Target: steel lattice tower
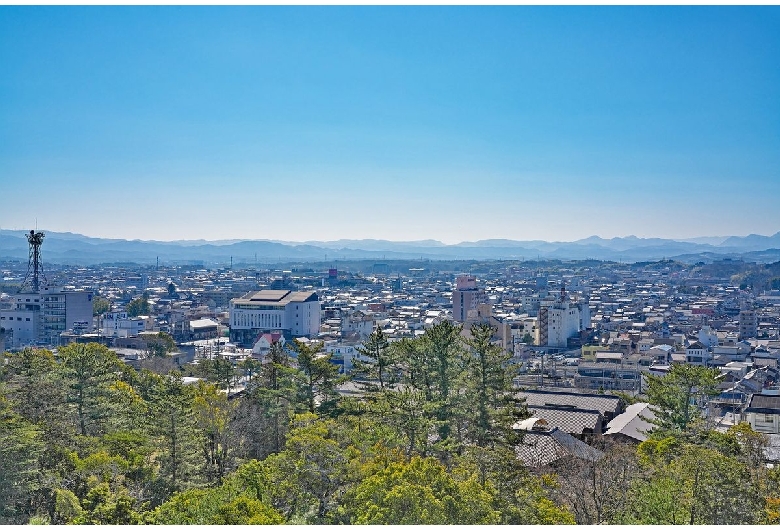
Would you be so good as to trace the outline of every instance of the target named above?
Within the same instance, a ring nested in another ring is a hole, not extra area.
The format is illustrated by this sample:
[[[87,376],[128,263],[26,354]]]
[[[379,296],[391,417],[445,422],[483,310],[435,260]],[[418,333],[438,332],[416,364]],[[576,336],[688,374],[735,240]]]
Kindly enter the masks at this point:
[[[29,249],[28,270],[21,288],[22,291],[25,286],[31,285],[33,292],[39,293],[39,277],[45,278],[43,271],[41,256],[41,248],[43,240],[46,235],[42,232],[36,232],[32,230],[26,235],[29,245]]]

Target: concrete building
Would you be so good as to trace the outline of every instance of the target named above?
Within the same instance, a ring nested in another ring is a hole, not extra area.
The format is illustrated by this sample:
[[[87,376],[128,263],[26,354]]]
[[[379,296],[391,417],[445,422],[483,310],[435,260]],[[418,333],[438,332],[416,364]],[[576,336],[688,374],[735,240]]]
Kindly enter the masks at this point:
[[[41,290],[41,326],[42,340],[50,344],[57,344],[60,334],[67,330],[92,331],[93,313],[93,291],[74,291],[47,287]]]
[[[757,310],[742,310],[739,314],[739,339],[744,340],[748,338],[753,338],[757,336],[758,319]]]
[[[231,300],[229,307],[230,336],[231,342],[251,346],[260,332],[281,331],[287,338],[316,336],[320,332],[321,316],[320,302],[316,292],[310,291],[272,290],[263,290],[248,293],[242,297]]]
[[[13,349],[33,345],[41,340],[41,312],[40,308],[41,296],[35,293],[21,293],[14,296],[10,303],[10,308],[0,310],[0,328],[5,329],[6,339],[6,348]]]
[[[484,289],[480,289],[477,285],[475,276],[461,275],[456,278],[456,287],[452,294],[453,318],[456,322],[465,323],[469,318],[469,311],[476,311],[479,305],[488,303],[488,299]]]
[[[578,336],[579,332],[587,328],[590,324],[590,312],[588,302],[584,301],[577,303],[568,300],[565,292],[562,288],[560,299],[553,301],[543,301],[540,307],[538,320],[539,338],[539,345],[557,348],[566,348],[569,340]]]
[[[132,318],[128,316],[127,312],[121,312],[117,311],[104,314],[101,320],[100,334],[104,337],[122,338],[135,337],[140,333],[148,330],[146,329],[148,318],[136,317]]]
[[[7,346],[11,348],[17,348],[32,345],[36,343],[54,345],[58,343],[59,335],[67,330],[77,330],[83,332],[92,331],[93,310],[92,303],[93,293],[89,291],[73,291],[46,287],[39,293],[21,293],[13,296],[10,309],[0,310],[0,327],[12,331],[13,338]]]

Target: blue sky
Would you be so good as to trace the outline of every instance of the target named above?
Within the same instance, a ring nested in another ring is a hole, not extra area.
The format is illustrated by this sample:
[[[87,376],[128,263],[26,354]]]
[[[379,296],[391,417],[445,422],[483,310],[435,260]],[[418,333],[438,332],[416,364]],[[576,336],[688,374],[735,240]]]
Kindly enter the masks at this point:
[[[398,240],[437,239],[448,242],[494,238],[573,240],[593,235],[685,238],[708,235],[774,234],[780,227],[780,9],[772,7],[50,7],[1,7],[0,17],[0,228],[39,228],[129,239],[259,238],[297,241],[366,238]]]

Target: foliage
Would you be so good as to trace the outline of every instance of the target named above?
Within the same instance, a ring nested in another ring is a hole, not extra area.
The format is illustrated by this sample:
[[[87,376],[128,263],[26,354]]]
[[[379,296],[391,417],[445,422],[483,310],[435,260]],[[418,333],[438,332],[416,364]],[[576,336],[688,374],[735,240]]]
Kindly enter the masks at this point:
[[[331,362],[331,354],[323,354],[321,341],[311,346],[295,339],[293,347],[297,353],[297,365],[304,378],[300,390],[308,407],[308,411],[312,413],[319,408],[327,409],[333,406],[336,396],[335,387],[339,381],[338,368]]]
[[[381,330],[378,326],[369,336],[357,350],[364,357],[368,359],[368,362],[356,360],[353,371],[356,376],[369,380],[366,385],[368,389],[373,389],[378,385],[378,389],[382,390],[386,387],[392,387],[395,382],[395,372],[391,369],[394,363],[394,349],[389,348],[389,343]]]
[[[147,352],[152,356],[163,357],[167,354],[177,350],[176,344],[172,336],[164,332],[160,332],[155,335],[149,335],[145,336],[145,344]]]
[[[99,316],[111,310],[111,304],[107,299],[97,296],[93,297],[93,316]]]
[[[674,364],[665,376],[647,375],[647,388],[646,393],[655,413],[655,422],[661,431],[685,431],[691,427],[691,423],[700,418],[700,408],[710,396],[718,395],[717,382],[718,374],[716,370],[704,367],[684,364]]]
[[[371,474],[348,492],[341,509],[350,524],[497,524],[501,516],[493,507],[493,488],[482,486],[472,475],[461,473],[448,473],[442,464],[435,459],[415,456],[408,461],[400,459],[390,462],[382,460],[374,463],[376,467]]]
[[[150,311],[150,307],[146,293],[142,296],[134,299],[129,303],[127,305],[125,309],[129,317],[133,318],[138,316],[145,315],[149,315]]]

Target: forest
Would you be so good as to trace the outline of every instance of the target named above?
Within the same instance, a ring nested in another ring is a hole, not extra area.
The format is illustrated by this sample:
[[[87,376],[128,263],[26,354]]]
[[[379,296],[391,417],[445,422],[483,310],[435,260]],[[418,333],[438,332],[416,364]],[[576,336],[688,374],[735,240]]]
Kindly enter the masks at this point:
[[[100,343],[70,344],[55,351],[32,349],[3,354],[0,376],[0,524],[775,524],[780,523],[780,471],[764,465],[766,438],[743,423],[723,432],[713,430],[696,406],[700,399],[716,392],[716,371],[698,367],[677,366],[665,377],[650,376],[644,397],[656,410],[655,426],[647,441],[637,444],[609,442],[603,437],[587,440],[605,454],[599,461],[563,460],[542,468],[526,467],[515,453],[524,436],[512,426],[529,415],[512,384],[513,370],[507,354],[491,343],[492,329],[476,324],[465,339],[459,326],[443,321],[417,338],[389,343],[378,329],[361,345],[366,361],[347,379],[318,347],[297,341],[274,346],[263,361],[249,360],[235,366],[226,360],[209,360],[164,374],[131,368]],[[249,379],[244,391],[234,391],[237,374]],[[202,378],[195,384],[185,384],[184,374]]]

